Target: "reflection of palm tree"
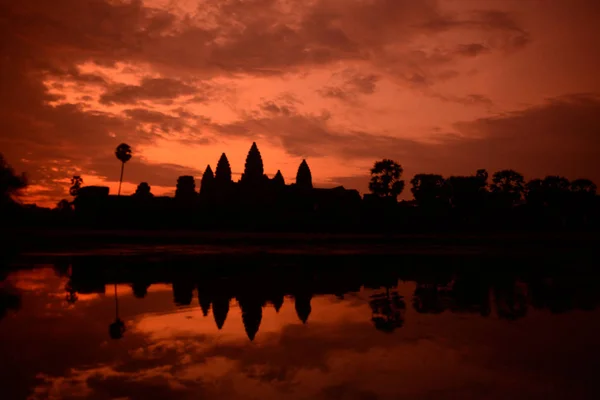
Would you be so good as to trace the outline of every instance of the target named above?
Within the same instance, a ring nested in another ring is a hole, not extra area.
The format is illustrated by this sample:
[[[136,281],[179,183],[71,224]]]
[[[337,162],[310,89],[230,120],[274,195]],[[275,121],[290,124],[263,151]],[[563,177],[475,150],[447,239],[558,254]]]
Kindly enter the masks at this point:
[[[130,146],[124,143],[122,143],[116,148],[115,153],[116,156],[122,163],[118,193],[120,195],[124,169],[124,164],[131,159],[132,155],[132,150]]]
[[[115,321],[109,325],[109,334],[112,339],[118,339],[122,338],[125,331],[125,325],[123,321],[119,317],[119,311],[117,291],[117,285],[115,282],[114,286],[115,294]]]
[[[402,313],[406,306],[402,297],[395,291],[390,294],[389,288],[386,288],[386,293],[372,295],[369,302],[372,312],[372,317],[371,319],[376,329],[387,333],[391,333],[397,328],[402,327],[404,322]]]
[[[66,301],[70,304],[74,304],[78,299],[77,293],[72,284],[72,282],[70,278],[65,287],[65,291],[67,292],[66,297]]]

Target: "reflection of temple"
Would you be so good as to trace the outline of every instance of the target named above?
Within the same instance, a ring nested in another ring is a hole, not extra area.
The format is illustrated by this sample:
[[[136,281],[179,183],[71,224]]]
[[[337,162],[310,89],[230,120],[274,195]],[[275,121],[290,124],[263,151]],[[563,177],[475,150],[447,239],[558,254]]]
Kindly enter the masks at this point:
[[[346,189],[342,186],[330,189],[314,188],[310,168],[304,159],[297,170],[295,183],[287,185],[279,170],[271,179],[265,174],[261,155],[256,143],[253,143],[247,155],[243,174],[237,182],[233,182],[231,166],[224,152],[218,161],[215,171],[208,164],[202,177],[199,191],[196,190],[195,178],[191,176],[183,176],[179,177],[174,198],[162,196],[152,196],[146,184],[144,191],[139,190],[131,196],[120,196],[110,195],[108,187],[94,186],[81,187],[75,202],[75,209],[81,214],[88,214],[98,217],[103,211],[110,216],[125,211],[130,217],[130,223],[137,222],[133,220],[136,215],[150,215],[157,219],[161,213],[166,213],[170,210],[204,210],[204,214],[211,215],[217,210],[227,211],[230,216],[232,211],[249,209],[283,213],[288,212],[314,212],[331,213],[350,212],[360,206],[361,199],[358,191]]]
[[[144,297],[152,283],[172,283],[173,303],[183,307],[190,306],[196,290],[201,313],[208,317],[211,313],[218,330],[224,327],[231,305],[237,303],[240,309],[245,330],[249,339],[254,341],[262,321],[264,307],[272,306],[278,312],[285,303],[293,305],[299,322],[308,323],[312,309],[311,301],[315,296],[330,295],[342,297],[346,294],[366,290],[371,294],[368,301],[371,311],[371,321],[376,329],[390,333],[404,325],[405,300],[398,292],[398,280],[413,281],[415,285],[412,300],[413,309],[420,313],[438,314],[444,312],[477,314],[488,317],[494,309],[496,318],[511,320],[525,317],[529,306],[538,309],[547,309],[555,313],[577,309],[588,310],[596,308],[600,302],[600,280],[582,280],[576,275],[543,275],[538,273],[520,276],[510,272],[502,272],[495,275],[475,270],[452,273],[436,267],[417,267],[409,269],[405,267],[372,269],[377,262],[372,254],[365,258],[354,255],[348,257],[336,256],[335,261],[343,261],[344,268],[321,268],[328,258],[308,259],[301,255],[298,262],[292,255],[263,263],[243,263],[234,256],[231,261],[220,260],[215,264],[211,264],[212,257],[201,263],[203,268],[193,268],[189,262],[163,264],[159,261],[128,266],[124,261],[115,269],[112,263],[93,257],[73,261],[65,289],[68,302],[77,302],[77,294],[104,293],[108,284],[130,284],[135,297]]]

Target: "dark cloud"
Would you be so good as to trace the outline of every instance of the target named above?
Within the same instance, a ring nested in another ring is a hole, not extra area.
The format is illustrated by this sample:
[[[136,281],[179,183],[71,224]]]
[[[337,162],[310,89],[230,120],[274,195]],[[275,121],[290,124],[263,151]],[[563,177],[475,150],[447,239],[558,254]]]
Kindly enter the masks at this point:
[[[222,92],[205,83],[213,77],[224,77],[284,75],[314,66],[336,66],[341,62],[354,61],[376,66],[379,72],[346,76],[342,85],[323,89],[322,95],[351,101],[358,96],[375,93],[380,74],[414,88],[423,88],[454,77],[456,59],[495,52],[518,49],[530,42],[530,35],[514,15],[499,11],[480,11],[459,15],[451,15],[441,11],[436,1],[390,0],[375,1],[337,0],[287,3],[275,0],[206,0],[196,13],[181,17],[168,10],[149,7],[141,0],[36,0],[24,1],[0,0],[0,30],[4,43],[0,66],[0,117],[4,126],[0,144],[8,160],[19,170],[28,170],[32,183],[48,187],[57,180],[64,179],[83,168],[82,174],[92,171],[109,176],[104,159],[112,157],[113,148],[122,141],[134,146],[151,144],[167,132],[181,134],[179,140],[199,143],[208,140],[196,132],[204,123],[225,135],[265,135],[294,155],[353,157],[363,159],[393,155],[425,165],[442,150],[411,140],[329,127],[327,115],[300,115],[292,105],[280,101],[262,105],[261,113],[231,124],[214,124],[199,116],[179,115],[182,121],[171,115],[142,108],[151,103],[171,104],[180,96],[191,96],[193,102],[209,102]],[[103,89],[100,100],[103,104],[126,104],[131,108],[122,115],[93,111],[84,104],[65,104],[66,96],[51,93],[46,85],[50,80],[57,83],[56,89],[74,82],[80,90],[79,99],[88,103],[94,97],[83,88]],[[103,74],[82,72],[83,63],[127,71],[128,65],[143,66],[149,75],[137,85],[116,84]],[[431,36],[465,31],[473,36],[457,49],[455,44],[431,50],[410,47],[409,43],[425,34]],[[485,99],[474,94],[464,98],[452,97],[449,101],[485,104]],[[62,163],[57,172],[49,168],[53,159]],[[160,166],[151,166],[147,173],[160,173]],[[61,105],[48,105],[59,100]]]
[[[174,79],[166,78],[144,78],[139,85],[116,85],[109,88],[100,98],[100,102],[104,104],[134,104],[141,100],[171,100],[183,95],[189,95],[197,93],[197,89],[182,82]]]
[[[456,49],[456,53],[463,56],[470,57],[474,57],[486,53],[490,51],[490,49],[482,44],[478,43],[472,43],[470,44],[465,44],[461,45]]]
[[[339,86],[325,86],[317,91],[322,97],[339,99],[346,102],[358,104],[359,102],[358,95],[367,95],[375,93],[377,83],[381,77],[376,74],[365,74],[346,71],[344,74],[344,82]],[[335,73],[332,77],[336,77]]]
[[[510,113],[455,124],[456,130],[473,138],[459,143],[454,143],[447,149],[468,156],[471,163],[477,162],[497,168],[511,167],[521,171],[530,177],[554,174],[565,175],[572,179],[586,176],[596,181],[600,181],[600,121],[597,117],[600,112],[600,96],[591,94],[576,94],[550,99],[546,103]]]
[[[570,178],[587,177],[600,182],[600,121],[597,117],[600,113],[600,96],[581,94],[561,97],[549,100],[544,104],[505,114],[455,124],[456,132],[439,133],[437,143],[427,143],[411,139],[357,131],[332,128],[329,114],[313,115],[298,114],[256,118],[252,117],[234,123],[214,126],[222,135],[247,136],[259,135],[283,147],[290,155],[306,157],[334,157],[339,159],[368,160],[391,158],[400,162],[405,168],[405,176],[423,172],[439,172],[447,174],[469,174],[480,168],[495,170],[506,168],[515,168],[530,177],[552,174],[563,174]],[[350,182],[356,187],[365,187],[355,180],[363,177],[331,178],[332,183]]]
[[[479,94],[471,94],[464,96],[448,95],[444,95],[437,93],[431,93],[427,95],[437,98],[445,102],[451,102],[469,106],[471,105],[475,106],[480,105],[489,107],[493,105],[492,101],[489,97]]]
[[[189,175],[197,177],[201,177],[203,171],[176,164],[162,163],[153,163],[139,158],[134,158],[126,164],[124,178],[124,182],[138,184],[141,182],[147,182],[152,186],[162,186],[174,188],[178,177],[184,175]],[[97,174],[104,177],[108,180],[114,182],[119,180],[120,174],[120,164],[113,154],[94,160],[92,166]]]

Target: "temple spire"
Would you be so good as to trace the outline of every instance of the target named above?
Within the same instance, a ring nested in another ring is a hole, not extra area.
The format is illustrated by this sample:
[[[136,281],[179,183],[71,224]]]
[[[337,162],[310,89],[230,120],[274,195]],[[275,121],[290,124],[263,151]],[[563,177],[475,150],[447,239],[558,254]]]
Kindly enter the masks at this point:
[[[231,168],[229,162],[225,153],[222,153],[217,165],[215,173],[215,180],[219,182],[230,182],[232,179],[232,175]]]
[[[298,169],[296,177],[296,185],[300,188],[306,189],[310,189],[313,187],[312,182],[312,177],[311,172],[306,160],[303,160]]]
[[[275,175],[272,180],[275,185],[278,186],[285,186],[285,181],[283,176],[280,171],[279,169]]]
[[[262,158],[259,150],[255,142],[253,142],[246,159],[244,172],[242,176],[242,181],[247,182],[256,182],[261,180],[264,176],[264,170]]]

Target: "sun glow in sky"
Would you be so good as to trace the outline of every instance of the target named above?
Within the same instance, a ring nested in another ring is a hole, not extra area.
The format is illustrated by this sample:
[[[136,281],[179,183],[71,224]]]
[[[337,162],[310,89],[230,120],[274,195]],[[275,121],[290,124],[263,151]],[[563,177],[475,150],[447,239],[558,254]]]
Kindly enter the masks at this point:
[[[317,186],[343,186],[366,191],[369,168],[377,158],[393,158],[403,166],[406,181],[416,173],[469,174],[478,169],[514,168],[529,178],[555,174],[600,181],[600,118],[600,80],[596,79],[600,60],[600,40],[595,32],[600,10],[595,0],[528,0],[425,0],[325,0],[305,1],[283,0],[70,0],[17,2],[0,0],[1,22],[5,43],[1,65],[0,117],[3,122],[0,149],[14,169],[28,173],[31,185],[23,200],[49,206],[68,196],[69,177],[81,174],[85,185],[105,184],[115,191],[121,167],[112,152],[120,142],[131,144],[135,155],[125,168],[123,193],[132,193],[139,182],[147,181],[155,194],[171,194],[179,175],[201,176],[208,163],[214,168],[222,151],[228,155],[234,174],[241,173],[250,143],[257,141],[269,177],[281,170],[287,183],[292,183],[300,160],[307,159]]]

